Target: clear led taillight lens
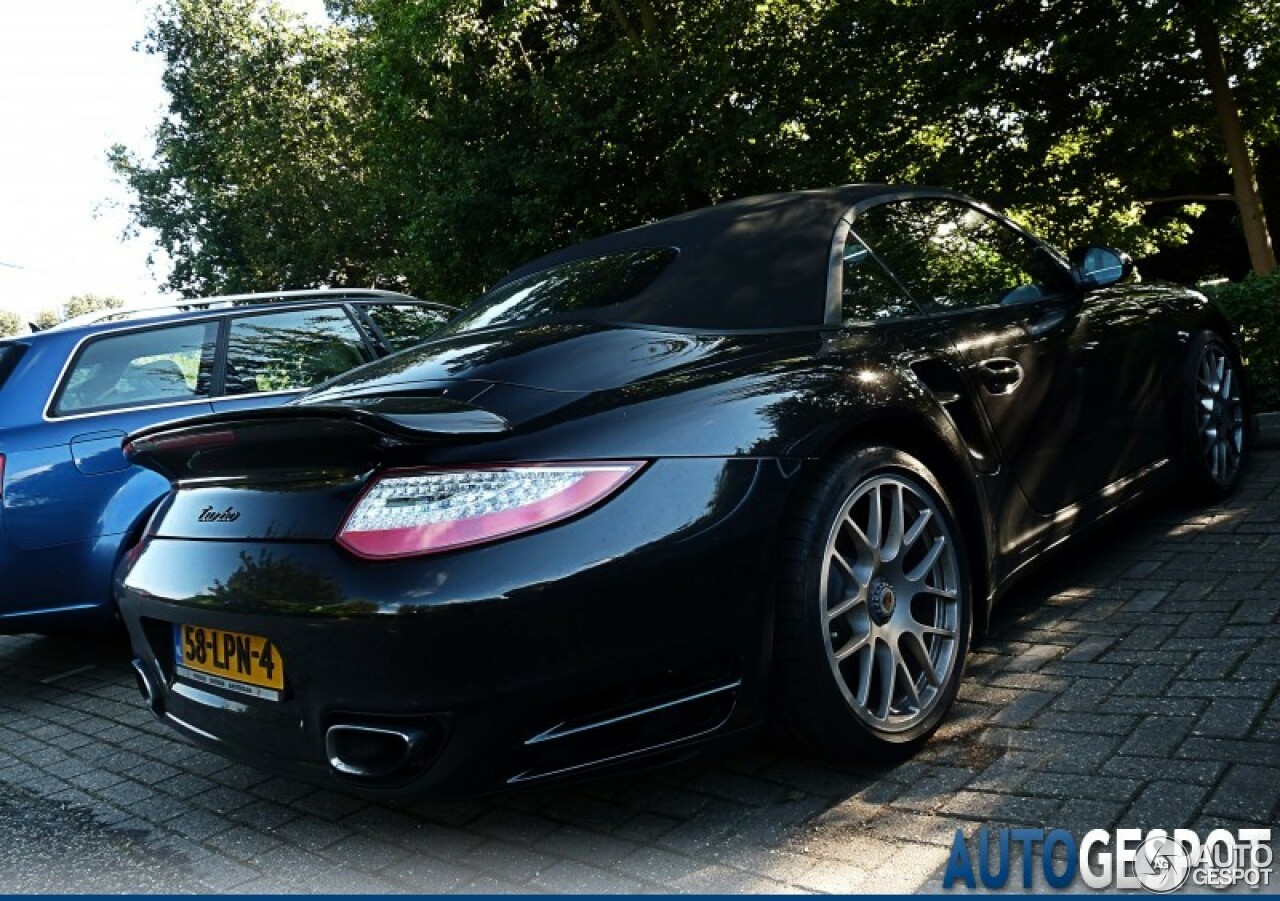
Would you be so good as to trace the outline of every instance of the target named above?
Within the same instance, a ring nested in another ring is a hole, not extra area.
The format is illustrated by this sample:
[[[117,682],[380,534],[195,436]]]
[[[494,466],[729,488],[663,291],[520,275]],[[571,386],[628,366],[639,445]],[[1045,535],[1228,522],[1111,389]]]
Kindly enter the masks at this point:
[[[362,495],[339,532],[338,542],[357,555],[374,560],[435,553],[504,538],[564,520],[604,500],[640,470],[641,462],[616,463],[518,464],[480,468],[389,472],[379,477]]]

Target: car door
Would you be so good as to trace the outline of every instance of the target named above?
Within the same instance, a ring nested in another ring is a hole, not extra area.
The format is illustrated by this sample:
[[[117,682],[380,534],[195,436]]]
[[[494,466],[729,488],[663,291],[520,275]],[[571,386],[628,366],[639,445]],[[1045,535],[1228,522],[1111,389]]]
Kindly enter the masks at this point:
[[[973,395],[964,388],[965,361],[954,347],[946,325],[924,311],[884,267],[855,232],[847,231],[840,260],[842,328],[830,346],[835,352],[845,354],[852,365],[860,365],[869,354],[892,357],[900,365],[910,370],[941,406],[969,451],[973,465],[980,472],[992,472],[999,462]],[[859,380],[859,391],[871,390],[875,380]],[[866,328],[875,325],[892,325],[888,328]]]
[[[168,489],[167,480],[150,471],[130,466],[121,449],[125,436],[134,430],[186,416],[211,412],[209,397],[217,328],[215,321],[119,330],[89,337],[76,348],[53,389],[41,420],[5,435],[9,449],[4,497],[4,527],[8,538],[16,547],[33,550],[79,544],[126,532],[150,504]],[[85,564],[68,561],[73,570]]]
[[[374,359],[374,350],[344,306],[322,306],[280,311],[260,311],[228,318],[221,357],[220,380],[222,391],[212,404],[218,412],[279,405],[324,382]]]
[[[1124,423],[1131,406],[1111,380],[1108,363],[1124,355],[1123,335],[1097,324],[1109,312],[1087,308],[1062,257],[999,217],[959,199],[947,197],[916,197],[896,200],[859,212],[852,229],[875,250],[943,329],[965,363],[970,389],[978,398],[1002,456],[1034,509],[1045,514],[1056,513],[1098,492],[1120,472],[1136,469],[1143,454]]]

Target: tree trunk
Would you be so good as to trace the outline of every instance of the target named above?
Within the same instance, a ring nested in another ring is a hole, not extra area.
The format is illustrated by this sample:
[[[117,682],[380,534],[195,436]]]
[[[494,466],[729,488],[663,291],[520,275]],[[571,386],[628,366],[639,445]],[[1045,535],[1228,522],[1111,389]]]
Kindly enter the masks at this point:
[[[1211,21],[1199,21],[1195,27],[1196,39],[1204,61],[1207,81],[1211,89],[1234,183],[1234,194],[1240,212],[1253,270],[1259,274],[1269,274],[1276,269],[1276,256],[1267,227],[1264,211],[1246,142],[1243,126],[1227,74],[1218,26]]]

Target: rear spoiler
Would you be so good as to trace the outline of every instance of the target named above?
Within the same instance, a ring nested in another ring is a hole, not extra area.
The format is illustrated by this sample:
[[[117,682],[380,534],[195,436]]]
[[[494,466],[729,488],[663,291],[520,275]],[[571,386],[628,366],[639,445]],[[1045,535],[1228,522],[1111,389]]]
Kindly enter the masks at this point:
[[[302,404],[201,416],[139,430],[128,437],[123,448],[128,459],[176,480],[195,478],[241,475],[266,469],[310,471],[320,468],[358,468],[386,462],[386,454],[395,448],[438,444],[503,434],[511,427],[500,415],[445,397],[399,396],[356,397],[315,404]]]

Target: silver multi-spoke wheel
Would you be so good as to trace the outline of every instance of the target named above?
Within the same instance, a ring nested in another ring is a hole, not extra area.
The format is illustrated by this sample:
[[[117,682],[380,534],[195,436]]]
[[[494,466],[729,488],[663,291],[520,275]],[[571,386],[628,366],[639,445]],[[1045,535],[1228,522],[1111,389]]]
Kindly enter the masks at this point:
[[[828,663],[849,708],[869,729],[883,734],[910,730],[931,714],[944,695],[961,653],[961,573],[956,543],[944,515],[930,493],[911,479],[895,474],[879,474],[863,480],[848,497],[828,534],[819,587],[824,613]]]
[[[1243,457],[1245,436],[1245,414],[1239,375],[1232,360],[1225,350],[1215,342],[1205,346],[1196,375],[1195,395],[1197,431],[1200,442],[1200,449],[1210,476],[1221,485],[1228,485],[1235,476]]]

